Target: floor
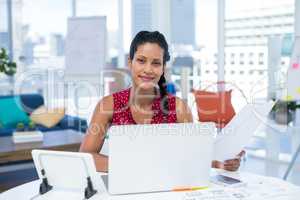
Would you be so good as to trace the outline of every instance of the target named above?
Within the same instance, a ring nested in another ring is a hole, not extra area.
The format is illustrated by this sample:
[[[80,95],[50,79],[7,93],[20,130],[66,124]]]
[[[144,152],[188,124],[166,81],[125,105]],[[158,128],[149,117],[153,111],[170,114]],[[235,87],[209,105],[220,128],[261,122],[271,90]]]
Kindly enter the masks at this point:
[[[0,166],[0,193],[9,189],[28,182],[38,179],[38,176],[36,171],[32,162],[26,162],[26,163],[14,165],[12,166]]]

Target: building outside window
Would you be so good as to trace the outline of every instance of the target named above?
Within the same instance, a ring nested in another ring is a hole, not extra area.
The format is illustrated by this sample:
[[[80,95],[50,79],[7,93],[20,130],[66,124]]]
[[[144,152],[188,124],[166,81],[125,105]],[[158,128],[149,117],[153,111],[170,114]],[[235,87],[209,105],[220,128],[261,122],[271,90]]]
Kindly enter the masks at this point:
[[[233,65],[235,64],[235,54],[233,53],[231,53],[231,60],[230,64]]]
[[[254,53],[252,52],[250,53],[249,54],[249,64],[252,65],[254,64]]]
[[[264,55],[266,54],[262,53],[259,53],[258,57],[258,61],[259,65],[264,65]]]
[[[244,60],[245,56],[244,53],[240,53],[239,57],[240,61],[239,63],[240,65],[244,65]]]
[[[8,25],[8,21],[7,4],[7,0],[0,0],[0,33],[0,48],[3,48],[8,49],[9,47],[8,41],[9,41]]]

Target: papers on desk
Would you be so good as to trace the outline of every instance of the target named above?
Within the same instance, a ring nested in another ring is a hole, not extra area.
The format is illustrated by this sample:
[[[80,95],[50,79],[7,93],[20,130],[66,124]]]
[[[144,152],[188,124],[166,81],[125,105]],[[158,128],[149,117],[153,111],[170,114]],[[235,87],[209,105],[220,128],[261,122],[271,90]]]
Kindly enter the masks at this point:
[[[239,200],[241,199],[237,198],[231,194],[231,193],[224,189],[212,189],[214,190],[200,191],[193,192],[189,193],[186,193],[186,198],[185,196],[184,200]]]
[[[191,192],[185,194],[184,200],[295,200],[299,198],[300,192],[300,188],[286,183],[281,180],[273,178],[267,178],[264,180],[260,179],[259,182],[250,184],[236,188],[223,188],[207,190]]]
[[[288,183],[276,178],[270,178],[264,177],[266,178],[260,178],[260,180],[255,183],[248,184],[247,187],[243,187],[231,192],[235,192],[237,194],[241,194],[245,196],[245,198],[241,198],[241,200],[245,199],[246,200],[295,200],[299,198],[295,198],[300,195],[300,188]]]
[[[255,131],[263,121],[266,121],[267,116],[271,110],[274,105],[273,101],[268,103],[258,105],[254,104],[247,104],[228,124],[223,128],[221,133],[216,137],[214,150],[215,149],[214,159],[221,161],[234,158],[249,142],[252,136]]]

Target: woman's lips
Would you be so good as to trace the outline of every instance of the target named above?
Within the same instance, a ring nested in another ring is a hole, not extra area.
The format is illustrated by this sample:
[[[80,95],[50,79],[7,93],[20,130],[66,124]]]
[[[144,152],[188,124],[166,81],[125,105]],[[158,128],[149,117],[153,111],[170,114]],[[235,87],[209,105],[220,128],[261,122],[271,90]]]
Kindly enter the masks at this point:
[[[152,77],[144,76],[140,76],[138,77],[144,81],[151,81],[155,78]]]

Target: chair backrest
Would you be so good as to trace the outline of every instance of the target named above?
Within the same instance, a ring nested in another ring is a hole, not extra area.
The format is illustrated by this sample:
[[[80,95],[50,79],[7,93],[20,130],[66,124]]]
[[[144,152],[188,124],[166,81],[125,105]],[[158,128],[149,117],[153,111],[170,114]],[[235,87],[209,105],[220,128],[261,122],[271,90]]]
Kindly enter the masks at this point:
[[[28,114],[31,114],[35,109],[44,104],[44,100],[42,96],[43,95],[37,94],[22,94],[20,95],[12,95],[0,96],[0,99],[7,98],[15,97],[19,96],[20,98],[23,110]]]
[[[196,109],[198,111],[192,114],[197,117],[200,121],[212,121],[218,124],[219,127],[224,127],[231,119],[235,114],[237,112],[245,105],[246,105],[248,101],[244,93],[238,86],[233,83],[227,82],[221,81],[223,82],[209,82],[204,85],[203,83],[201,88],[194,89],[194,93],[197,97],[197,100],[194,95],[192,106],[193,110]],[[217,91],[224,91],[224,93],[220,93]]]
[[[231,100],[232,104],[236,112],[240,111],[245,105],[249,103],[249,100],[244,92],[238,85],[233,82],[221,81],[217,82],[210,82],[202,86],[204,87],[201,88],[197,90],[201,90],[214,92],[217,92],[219,88],[223,88],[226,91],[232,90],[231,97],[232,95]]]

